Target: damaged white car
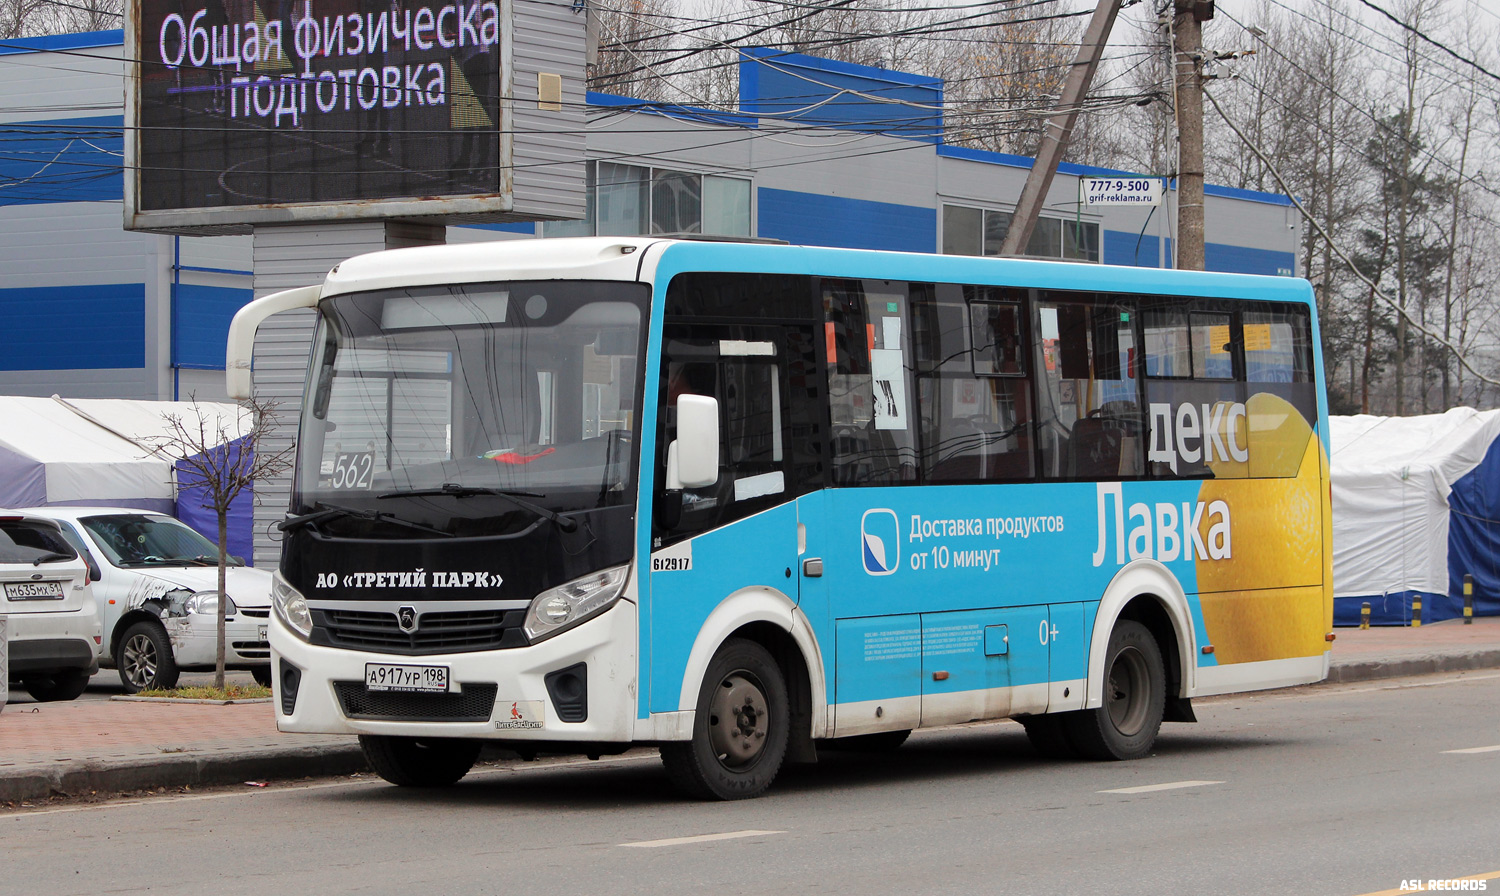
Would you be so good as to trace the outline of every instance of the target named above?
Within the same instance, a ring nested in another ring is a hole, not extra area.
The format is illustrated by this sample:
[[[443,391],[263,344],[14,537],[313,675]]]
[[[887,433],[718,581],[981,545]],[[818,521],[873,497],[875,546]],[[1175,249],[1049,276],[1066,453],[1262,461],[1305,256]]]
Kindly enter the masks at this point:
[[[171,516],[150,511],[105,507],[48,507],[30,509],[25,512],[58,521],[66,538],[98,571],[93,587],[103,623],[104,635],[99,657],[101,665],[116,667],[127,692],[175,687],[181,671],[211,670],[215,667],[217,639],[217,545]],[[226,578],[225,669],[249,670],[258,683],[269,685],[271,678],[267,627],[269,622],[271,574],[245,566],[240,558],[231,558]]]

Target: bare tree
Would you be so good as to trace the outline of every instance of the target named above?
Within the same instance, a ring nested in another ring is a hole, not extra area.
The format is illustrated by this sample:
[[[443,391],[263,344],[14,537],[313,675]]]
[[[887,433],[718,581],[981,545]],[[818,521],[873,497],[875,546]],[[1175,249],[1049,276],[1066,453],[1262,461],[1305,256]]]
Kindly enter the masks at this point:
[[[270,415],[276,403],[255,397],[242,405],[241,416],[249,418],[245,425],[222,418],[192,401],[191,414],[163,413],[168,433],[145,441],[156,455],[176,462],[178,470],[178,490],[200,489],[205,497],[204,507],[215,511],[217,524],[217,579],[218,593],[216,662],[214,688],[224,689],[228,516],[233,502],[256,482],[284,474],[291,466],[291,446],[275,451],[263,451],[263,440],[272,426]]]
[[[588,67],[589,89],[651,101],[671,100],[665,64],[676,48],[672,0],[604,0],[591,8],[599,40],[595,62]]]
[[[121,24],[122,0],[0,0],[0,39],[11,39],[37,35],[94,31],[119,28]]]
[[[1115,30],[1135,50],[1106,60],[1096,79],[1095,94],[1111,91],[1121,93],[1131,101],[1092,111],[1081,118],[1082,136],[1073,140],[1068,157],[1084,163],[1163,176],[1176,174],[1174,117],[1170,41],[1156,14],[1159,4],[1140,4],[1122,11]]]
[[[1076,56],[1085,20],[1055,17],[1064,7],[1058,3],[1039,4],[1027,4],[1020,11],[999,6],[974,27],[966,42],[958,47],[946,72],[951,142],[988,150],[1025,155],[1035,155],[1049,116],[1055,111],[1062,85]]]

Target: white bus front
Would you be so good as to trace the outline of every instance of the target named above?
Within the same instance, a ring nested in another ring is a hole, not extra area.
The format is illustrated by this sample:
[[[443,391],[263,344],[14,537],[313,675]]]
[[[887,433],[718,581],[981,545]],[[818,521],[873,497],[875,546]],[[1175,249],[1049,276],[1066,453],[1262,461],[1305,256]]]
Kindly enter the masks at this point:
[[[323,298],[300,425],[290,514],[280,525],[286,539],[273,593],[277,622],[272,631],[278,727],[283,731],[361,734],[376,771],[399,783],[447,783],[468,770],[481,738],[566,743],[589,753],[631,739],[637,624],[630,569],[635,534],[638,405],[649,290],[644,283],[540,280],[359,291]]]

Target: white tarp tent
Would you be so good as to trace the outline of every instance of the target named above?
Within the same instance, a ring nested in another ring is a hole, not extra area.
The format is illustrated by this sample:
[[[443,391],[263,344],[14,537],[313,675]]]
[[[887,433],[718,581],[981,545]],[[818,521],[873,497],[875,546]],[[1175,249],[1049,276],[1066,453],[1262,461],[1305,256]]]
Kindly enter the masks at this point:
[[[1462,615],[1462,575],[1466,572],[1487,583],[1495,580],[1492,521],[1500,518],[1500,480],[1491,449],[1500,433],[1500,412],[1458,408],[1443,414],[1401,418],[1363,415],[1330,418],[1333,523],[1335,624],[1358,624],[1362,603],[1370,602],[1374,623],[1410,624],[1412,598],[1421,596],[1425,622]],[[1496,592],[1486,583],[1475,612],[1496,600]]]
[[[200,496],[189,497],[178,489],[177,452],[153,452],[173,435],[169,418],[176,415],[195,436],[201,430],[209,447],[241,440],[251,427],[248,412],[234,404],[102,399],[73,399],[0,396],[0,507],[13,508],[53,505],[102,505],[141,508],[173,514],[213,538],[212,528],[204,525]],[[249,522],[241,522],[231,536],[231,552],[248,553]],[[247,514],[251,496],[244,495]]]

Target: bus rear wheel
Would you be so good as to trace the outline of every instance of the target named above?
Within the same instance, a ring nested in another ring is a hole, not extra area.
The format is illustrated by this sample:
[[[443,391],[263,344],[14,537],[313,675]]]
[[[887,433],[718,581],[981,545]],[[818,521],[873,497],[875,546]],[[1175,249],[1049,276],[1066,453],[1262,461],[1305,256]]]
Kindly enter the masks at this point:
[[[399,786],[424,787],[444,787],[454,784],[469,772],[477,760],[481,745],[478,741],[449,738],[422,738],[370,735],[359,735],[359,741],[366,759],[374,771],[387,782]]]
[[[1105,656],[1103,705],[1096,709],[1067,714],[1067,737],[1072,746],[1085,758],[1104,760],[1126,760],[1144,757],[1151,749],[1163,718],[1165,703],[1165,674],[1161,651],[1150,631],[1134,620],[1120,620],[1111,634]]]
[[[756,797],[770,787],[785,757],[789,733],[790,712],[786,686],[781,671],[765,647],[746,639],[729,639],[709,664],[696,706],[691,741],[666,743],[660,749],[662,761],[674,786],[689,796],[705,799],[729,800]]]

